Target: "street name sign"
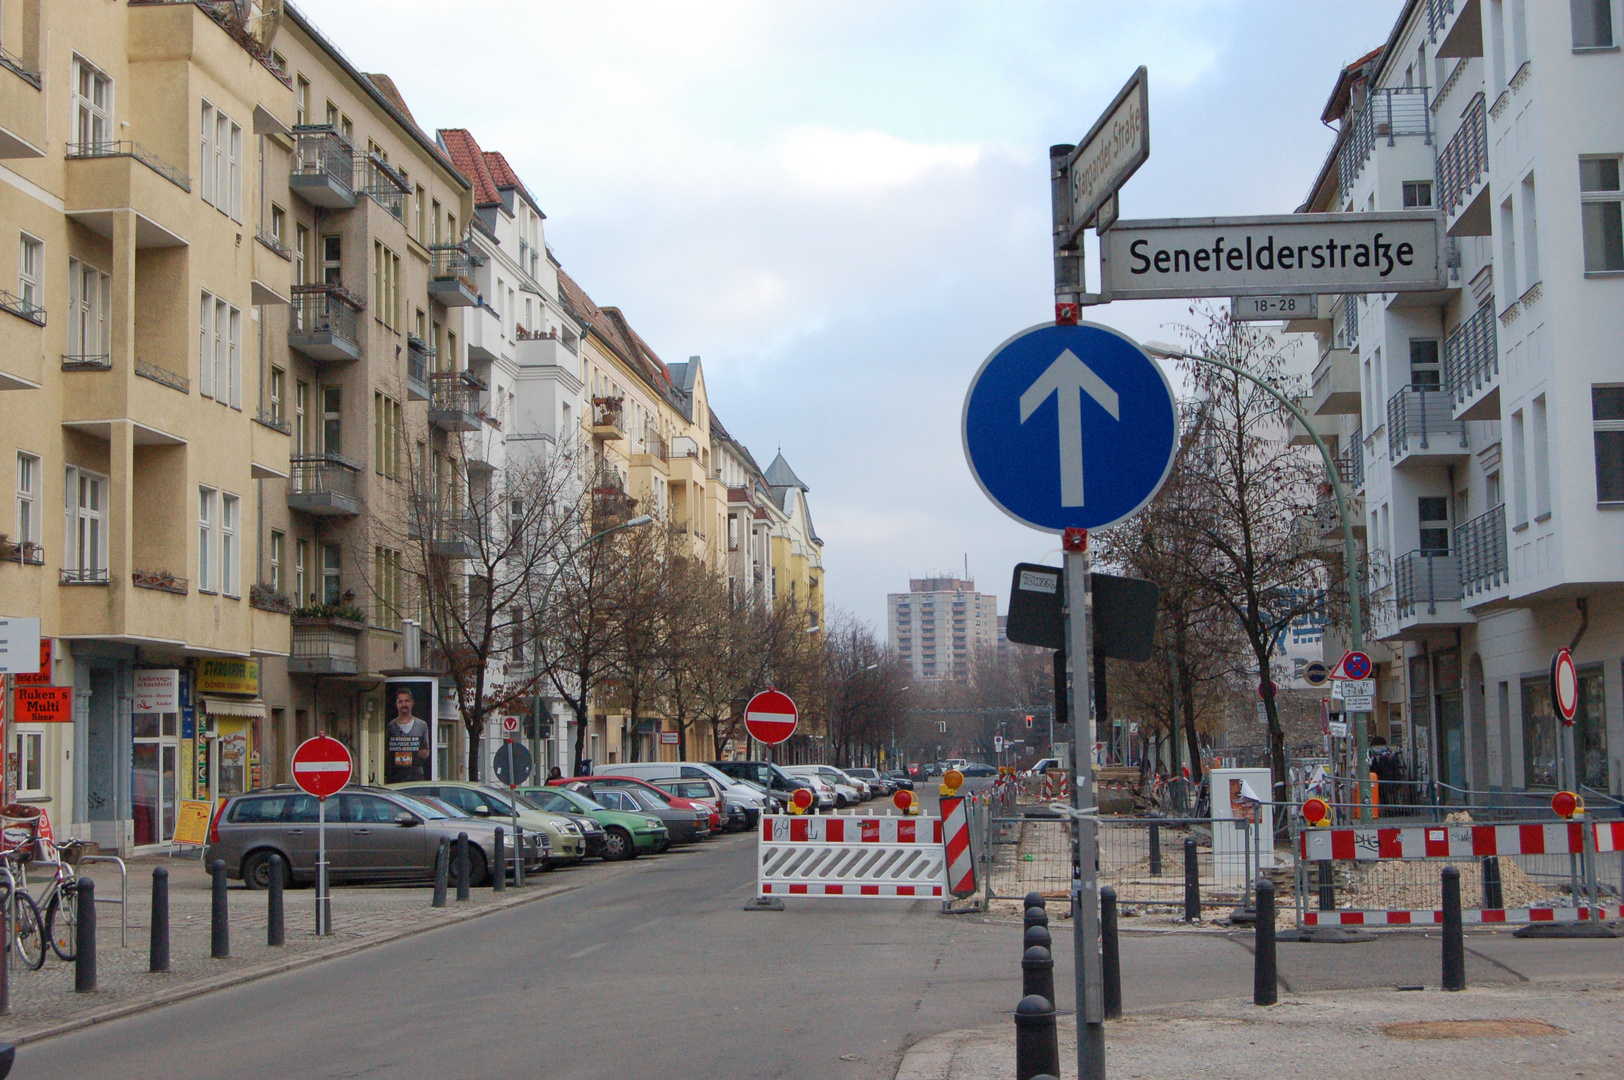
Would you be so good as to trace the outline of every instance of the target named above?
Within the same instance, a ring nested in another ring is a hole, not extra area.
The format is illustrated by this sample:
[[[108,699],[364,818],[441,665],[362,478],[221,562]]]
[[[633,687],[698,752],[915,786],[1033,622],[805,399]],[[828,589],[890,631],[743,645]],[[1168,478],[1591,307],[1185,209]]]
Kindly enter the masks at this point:
[[[1132,339],[1110,328],[1089,322],[1069,325],[1044,323],[1017,334],[995,349],[972,379],[962,412],[962,436],[970,471],[987,497],[1009,516],[1036,529],[1058,533],[1068,528],[1098,529],[1130,517],[1152,499],[1170,471],[1177,442],[1177,418],[1172,390],[1164,372]]]
[[[1232,318],[1237,321],[1258,321],[1312,319],[1317,317],[1317,296],[1313,294],[1299,295],[1274,295],[1239,297],[1232,297],[1231,310]]]
[[[1118,221],[1103,237],[1101,256],[1101,296],[1114,300],[1172,298],[1282,296],[1297,294],[1359,294],[1441,290],[1446,286],[1442,214],[1430,211],[1402,211],[1217,218],[1186,218]]]
[[[798,722],[798,711],[793,701],[786,695],[775,690],[768,690],[756,694],[746,706],[745,717],[747,730],[751,737],[768,746],[778,745],[793,735]]]
[[[1088,225],[1116,192],[1148,158],[1150,148],[1148,116],[1147,69],[1140,65],[1068,158],[1067,167],[1073,235]]]
[[[350,780],[353,764],[349,751],[341,741],[323,735],[318,735],[301,743],[294,753],[292,760],[292,773],[295,784],[307,793],[320,800],[324,800],[342,789]]]

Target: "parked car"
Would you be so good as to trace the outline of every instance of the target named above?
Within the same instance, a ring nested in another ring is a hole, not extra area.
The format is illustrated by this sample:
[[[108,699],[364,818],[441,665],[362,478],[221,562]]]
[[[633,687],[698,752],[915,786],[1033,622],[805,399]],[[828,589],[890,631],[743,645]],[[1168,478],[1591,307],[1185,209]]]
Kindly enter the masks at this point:
[[[476,782],[437,781],[432,783],[406,782],[388,786],[409,795],[422,795],[436,797],[460,808],[466,813],[501,825],[517,816],[518,825],[526,832],[541,831],[549,834],[552,850],[551,865],[576,865],[587,857],[586,833],[579,824],[569,819],[512,799],[508,792]]]
[[[721,832],[723,822],[721,811],[710,803],[670,793],[649,782],[636,777],[630,777],[617,774],[604,776],[593,775],[594,786],[637,787],[657,799],[667,801],[678,809],[689,808],[704,811],[707,816],[707,827],[711,833]]]
[[[470,883],[487,881],[498,820],[455,818],[404,793],[383,788],[353,786],[327,800],[326,842],[330,880],[335,883],[407,882],[432,880],[440,839],[455,842],[460,832],[469,834]],[[270,856],[281,855],[293,883],[315,880],[319,816],[317,799],[290,786],[257,789],[228,799],[211,820],[203,861],[224,860],[228,877],[241,879],[252,889],[266,888],[270,882]],[[547,864],[550,835],[537,831],[524,836],[525,867],[542,870]]]
[[[1047,757],[1039,760],[1024,774],[1028,776],[1042,776],[1051,770],[1059,770],[1063,768],[1061,759],[1054,757]]]
[[[982,778],[997,776],[997,769],[993,766],[980,763],[968,763],[957,767],[959,772],[966,778]]]
[[[833,789],[834,805],[837,809],[855,805],[862,801],[861,791],[845,782],[845,778],[836,770],[830,766],[816,765],[793,765],[785,768],[790,775],[817,779]]]
[[[575,777],[552,781],[553,785],[569,787],[606,807],[630,813],[640,813],[660,818],[668,830],[668,845],[693,843],[711,836],[710,809],[684,799],[677,805],[678,798],[631,778]],[[626,781],[623,785],[609,782],[616,779]]]
[[[713,806],[719,812],[722,827],[727,831],[742,831],[751,829],[761,816],[759,806],[747,807],[743,804],[726,796],[719,785],[714,781],[704,776],[684,779],[667,779],[655,781],[655,785],[670,794]]]
[[[747,760],[733,761],[712,761],[705,764],[730,777],[748,782],[769,793],[779,802],[779,809],[783,809],[787,804],[788,799],[801,784],[792,778],[777,765],[770,762]]]
[[[876,789],[876,795],[889,795],[897,791],[897,786],[890,776],[872,768],[853,768],[845,770],[848,775],[861,780]]]
[[[903,770],[894,770],[886,774],[887,777],[894,786],[893,791],[897,789],[913,791],[915,787],[915,781]]]
[[[721,788],[725,798],[755,812],[752,816],[752,825],[762,812],[771,812],[771,798],[761,786],[747,779],[741,779],[722,771],[707,763],[685,762],[637,762],[594,766],[594,775],[613,775],[628,776],[659,784],[667,780],[690,779],[707,779],[713,781]]]
[[[660,818],[642,811],[630,812],[607,808],[586,795],[568,787],[521,787],[520,792],[527,800],[550,812],[583,815],[597,821],[605,832],[605,848],[601,855],[607,861],[617,861],[663,850],[669,842],[668,830]]]

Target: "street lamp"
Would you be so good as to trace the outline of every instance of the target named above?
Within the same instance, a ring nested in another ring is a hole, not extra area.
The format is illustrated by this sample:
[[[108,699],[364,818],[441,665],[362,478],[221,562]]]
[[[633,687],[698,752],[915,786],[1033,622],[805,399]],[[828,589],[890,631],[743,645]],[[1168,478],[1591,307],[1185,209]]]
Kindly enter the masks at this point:
[[[1346,587],[1350,618],[1351,649],[1362,652],[1364,646],[1363,612],[1355,575],[1358,567],[1357,552],[1349,510],[1350,496],[1339,475],[1335,457],[1300,407],[1280,390],[1250,371],[1222,360],[1190,353],[1173,345],[1153,341],[1143,343],[1142,348],[1149,354],[1160,358],[1209,364],[1248,380],[1281,403],[1302,426],[1320,452],[1342,523]],[[1368,733],[1364,722],[1354,722],[1357,759],[1356,769],[1361,820],[1369,821],[1371,794],[1368,776]]]

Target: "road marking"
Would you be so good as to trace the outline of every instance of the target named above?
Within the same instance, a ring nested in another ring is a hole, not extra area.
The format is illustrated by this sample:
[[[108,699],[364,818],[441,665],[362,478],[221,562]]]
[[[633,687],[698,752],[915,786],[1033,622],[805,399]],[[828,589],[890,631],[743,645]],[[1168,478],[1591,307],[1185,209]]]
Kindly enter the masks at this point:
[[[632,928],[627,932],[632,933],[637,933],[656,925],[662,921],[661,919],[653,919]]]
[[[576,953],[569,954],[568,959],[573,960],[582,958],[590,954],[607,946],[608,942],[600,942],[577,951]]]

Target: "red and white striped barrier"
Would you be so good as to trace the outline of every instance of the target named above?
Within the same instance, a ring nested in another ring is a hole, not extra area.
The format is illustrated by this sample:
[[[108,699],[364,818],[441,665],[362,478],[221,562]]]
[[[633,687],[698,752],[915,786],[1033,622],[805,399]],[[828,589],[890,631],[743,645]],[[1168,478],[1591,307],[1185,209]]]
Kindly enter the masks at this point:
[[[969,823],[963,796],[943,796],[940,800],[949,892],[956,897],[968,897],[976,892],[974,864],[970,847]]]
[[[1299,838],[1299,853],[1304,859],[1364,861],[1478,858],[1501,855],[1547,855],[1583,853],[1583,824],[1579,822],[1549,822],[1524,824],[1408,826],[1401,827],[1304,829]],[[1593,822],[1596,852],[1624,851],[1624,822]]]
[[[1306,911],[1303,917],[1306,926],[1411,926],[1442,925],[1444,912],[1439,910],[1385,910]],[[1462,925],[1479,925],[1533,923],[1566,923],[1584,921],[1590,908],[1567,908],[1462,909]],[[1595,909],[1598,920],[1604,920],[1620,916],[1619,910],[1599,906]]]
[[[1069,798],[1069,775],[1062,771],[1050,771],[1045,773],[1043,784],[1043,797],[1048,800]]]
[[[931,818],[869,817],[804,817],[773,815],[763,817],[758,847],[758,896],[865,896],[914,899],[945,896],[947,874],[942,819]]]

